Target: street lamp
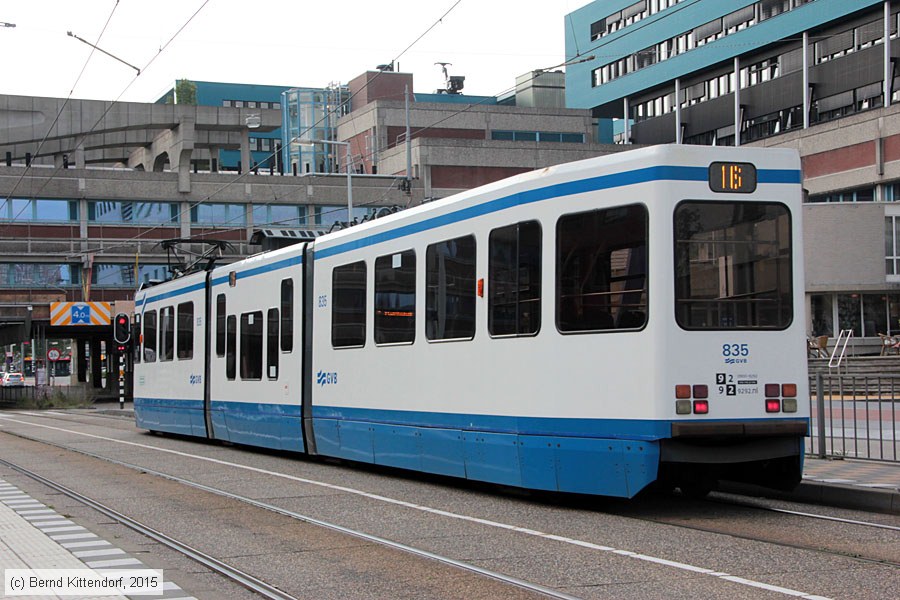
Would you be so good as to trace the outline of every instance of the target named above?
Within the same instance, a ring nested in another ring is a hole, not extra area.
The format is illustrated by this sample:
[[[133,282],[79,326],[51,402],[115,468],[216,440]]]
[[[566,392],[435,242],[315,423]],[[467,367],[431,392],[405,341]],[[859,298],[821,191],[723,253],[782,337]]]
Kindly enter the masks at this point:
[[[300,140],[296,138],[291,142],[299,146],[314,147],[316,143],[346,146],[346,163],[347,185],[348,223],[352,222],[352,215],[353,205],[352,201],[351,156],[351,149],[350,142],[323,139],[309,140]]]

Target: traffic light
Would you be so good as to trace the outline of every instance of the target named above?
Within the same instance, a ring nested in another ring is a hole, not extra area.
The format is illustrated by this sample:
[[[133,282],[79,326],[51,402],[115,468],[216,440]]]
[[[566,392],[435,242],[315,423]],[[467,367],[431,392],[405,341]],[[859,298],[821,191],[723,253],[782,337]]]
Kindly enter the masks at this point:
[[[113,326],[114,324],[113,333],[114,340],[119,347],[119,351],[123,351],[125,345],[131,340],[131,324],[128,315],[123,313],[120,313],[115,316]]]

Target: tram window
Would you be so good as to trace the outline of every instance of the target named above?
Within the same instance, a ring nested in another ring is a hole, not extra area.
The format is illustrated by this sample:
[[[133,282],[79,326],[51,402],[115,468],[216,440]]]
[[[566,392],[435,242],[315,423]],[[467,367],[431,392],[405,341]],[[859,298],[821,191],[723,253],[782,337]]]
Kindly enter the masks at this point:
[[[218,294],[216,302],[216,355],[219,357],[224,357],[226,353],[226,298],[225,294]]]
[[[676,207],[674,217],[675,249],[675,307],[676,320],[683,329],[785,329],[792,323],[792,251],[790,214],[786,206],[777,203],[686,201]]]
[[[236,319],[236,315],[228,315],[226,319],[226,378],[229,380],[234,380],[236,376],[236,350],[237,342]]]
[[[293,328],[294,288],[292,279],[285,279],[281,281],[281,336],[280,347],[283,352],[291,352],[293,348]]]
[[[492,230],[489,237],[489,302],[488,325],[490,334],[496,336],[517,336],[534,335],[539,331],[541,322],[541,253],[542,234],[540,224],[535,221],[528,221]]]
[[[375,267],[374,335],[376,344],[411,343],[415,341],[415,313],[416,257],[414,251],[408,250],[376,258]]]
[[[132,337],[133,357],[133,361],[136,363],[141,363],[143,351],[142,348],[142,320],[140,312],[134,315],[134,322],[133,329],[134,333]]]
[[[476,267],[476,245],[474,236],[470,235],[430,245],[426,250],[426,337],[430,340],[457,339],[470,339],[474,337],[475,329]]]
[[[183,360],[192,359],[193,355],[194,337],[194,306],[192,301],[186,303],[182,303],[177,306],[177,356],[179,360]]]
[[[267,314],[267,377],[270,379],[277,379],[278,375],[280,348],[279,343],[279,309],[275,308],[269,308]]]
[[[262,380],[263,332],[263,315],[262,311],[241,314],[240,345],[240,376],[242,380]]]
[[[557,222],[556,274],[556,316],[558,329],[562,332],[598,331],[642,328],[647,322],[647,271],[648,211],[642,204],[563,215]]]
[[[155,362],[157,359],[157,310],[145,311],[144,318],[144,344],[144,362]]]
[[[160,309],[160,340],[159,357],[160,361],[170,361],[174,359],[175,323],[174,307],[170,306]]]
[[[332,271],[332,346],[337,347],[360,347],[365,344],[367,283],[365,262],[361,261],[337,267]]]

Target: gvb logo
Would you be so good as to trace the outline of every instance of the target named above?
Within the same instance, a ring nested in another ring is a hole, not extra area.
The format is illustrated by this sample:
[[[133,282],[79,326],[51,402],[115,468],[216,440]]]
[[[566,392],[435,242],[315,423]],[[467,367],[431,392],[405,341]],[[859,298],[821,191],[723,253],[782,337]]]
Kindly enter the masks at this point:
[[[338,374],[335,372],[328,372],[320,371],[317,373],[317,377],[316,381],[319,386],[332,385],[336,385],[338,382]]]

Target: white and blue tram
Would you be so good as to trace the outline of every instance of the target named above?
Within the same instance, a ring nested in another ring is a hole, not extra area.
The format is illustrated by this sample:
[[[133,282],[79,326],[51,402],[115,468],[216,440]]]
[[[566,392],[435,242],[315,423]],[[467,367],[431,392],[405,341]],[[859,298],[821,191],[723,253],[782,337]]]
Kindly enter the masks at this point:
[[[538,170],[291,246],[144,289],[136,294],[136,322],[142,331],[135,373],[134,402],[137,427],[535,489],[631,497],[656,480],[696,491],[721,478],[789,489],[800,480],[809,415],[805,354],[800,164],[796,152],[786,150],[660,145]]]

